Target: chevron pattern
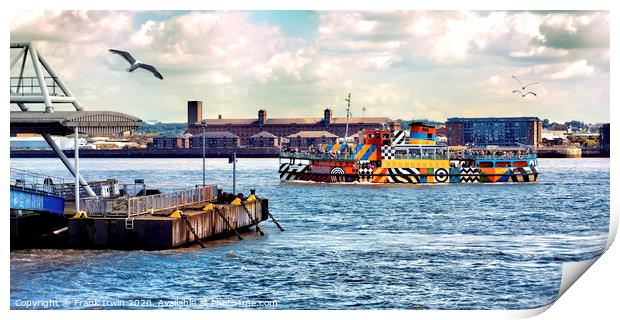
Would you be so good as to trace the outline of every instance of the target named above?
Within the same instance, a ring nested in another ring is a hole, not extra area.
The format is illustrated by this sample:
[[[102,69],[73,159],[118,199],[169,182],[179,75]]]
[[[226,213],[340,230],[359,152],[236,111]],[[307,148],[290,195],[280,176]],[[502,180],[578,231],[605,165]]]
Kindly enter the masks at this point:
[[[459,179],[459,183],[478,183],[480,182],[479,169],[477,168],[461,168],[459,173],[460,175]]]

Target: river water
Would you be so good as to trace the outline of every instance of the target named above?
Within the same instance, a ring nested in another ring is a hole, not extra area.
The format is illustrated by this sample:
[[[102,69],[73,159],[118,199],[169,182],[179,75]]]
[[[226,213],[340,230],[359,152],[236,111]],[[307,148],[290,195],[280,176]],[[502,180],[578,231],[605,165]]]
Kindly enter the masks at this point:
[[[287,231],[281,232],[268,220],[260,225],[266,235],[247,234],[241,242],[233,238],[211,242],[205,250],[197,246],[166,251],[52,250],[20,250],[11,252],[11,309],[25,308],[24,301],[41,301],[49,299],[68,302],[47,306],[60,309],[242,308],[319,309],[521,309],[547,305],[556,299],[560,283],[562,263],[595,258],[602,253],[608,234],[610,188],[609,159],[539,159],[539,181],[532,184],[392,186],[301,184],[280,184],[277,172],[278,159],[239,159],[237,167],[237,191],[246,193],[254,187],[259,195],[270,199],[270,210]],[[202,159],[81,159],[81,171],[88,180],[115,178],[130,184],[136,178],[143,178],[151,189],[176,190],[202,183]],[[58,159],[11,159],[11,167],[70,178]],[[226,159],[207,159],[207,180],[230,190],[232,170]],[[267,306],[250,304],[267,302]]]

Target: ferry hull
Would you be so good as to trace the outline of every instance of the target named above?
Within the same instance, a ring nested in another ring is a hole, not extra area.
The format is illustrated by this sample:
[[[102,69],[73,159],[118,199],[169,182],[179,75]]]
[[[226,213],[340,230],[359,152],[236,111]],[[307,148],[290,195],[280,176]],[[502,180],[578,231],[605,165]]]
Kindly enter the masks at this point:
[[[536,182],[538,175],[535,166],[520,168],[375,168],[372,172],[353,174],[345,174],[343,169],[335,168],[327,172],[315,172],[309,164],[291,164],[285,163],[280,166],[279,172],[281,181],[285,182],[298,181],[322,182],[327,183],[351,183],[356,182],[394,184],[434,184],[463,183],[467,184],[480,183]]]

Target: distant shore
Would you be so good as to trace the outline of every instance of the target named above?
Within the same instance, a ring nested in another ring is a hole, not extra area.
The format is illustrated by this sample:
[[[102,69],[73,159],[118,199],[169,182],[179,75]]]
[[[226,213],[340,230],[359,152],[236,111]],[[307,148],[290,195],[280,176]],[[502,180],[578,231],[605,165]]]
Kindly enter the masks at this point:
[[[161,150],[147,149],[130,149],[112,150],[106,149],[102,150],[84,149],[80,151],[80,157],[85,158],[202,158],[202,150],[182,149]],[[279,158],[279,148],[218,148],[216,149],[208,149],[206,153],[206,158],[227,158],[235,151],[238,158]],[[51,150],[10,150],[10,158],[54,158],[58,156]],[[557,153],[538,154],[538,158],[571,158],[565,155]],[[580,156],[583,158],[608,158],[609,154],[595,153],[585,153]],[[64,150],[65,155],[70,158],[73,157],[73,150]]]
[[[82,158],[203,158],[202,150],[184,149],[156,150],[152,149],[123,149],[117,150],[103,149],[80,149],[79,156]],[[215,148],[206,150],[206,158],[228,158],[234,151],[239,158],[278,158],[279,154],[279,148]],[[51,150],[10,150],[10,158],[54,158],[58,156]],[[73,157],[73,150],[62,150],[67,157]]]

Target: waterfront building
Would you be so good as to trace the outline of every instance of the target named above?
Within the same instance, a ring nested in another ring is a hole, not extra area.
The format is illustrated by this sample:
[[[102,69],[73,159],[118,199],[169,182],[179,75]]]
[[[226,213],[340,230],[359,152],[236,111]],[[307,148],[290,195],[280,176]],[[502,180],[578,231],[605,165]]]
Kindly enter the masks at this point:
[[[153,138],[150,147],[156,149],[174,149],[189,148],[189,135],[160,135]]]
[[[207,148],[236,148],[240,146],[240,140],[238,136],[229,132],[224,131],[222,132],[205,132],[205,139]],[[202,144],[203,140],[201,131],[201,133],[189,137],[189,148],[202,148]]]
[[[252,147],[277,147],[279,144],[279,138],[274,135],[270,133],[265,131],[261,131],[261,132],[251,136],[249,140],[249,146]]]
[[[446,123],[447,131],[448,144],[452,146],[462,145],[489,146],[487,145],[504,146],[515,146],[524,145],[537,146],[541,143],[542,121],[537,117],[503,117],[499,118],[449,118]]]
[[[323,117],[317,118],[268,118],[267,110],[263,109],[259,110],[256,118],[244,118],[226,119],[219,116],[215,119],[206,119],[207,126],[205,131],[212,132],[218,132],[227,131],[239,136],[241,145],[246,146],[250,145],[250,140],[252,136],[264,131],[269,133],[277,137],[285,137],[301,131],[325,131],[340,137],[344,137],[346,130],[346,125],[347,121],[346,117],[333,117],[332,109],[326,108],[323,113]],[[400,123],[386,117],[350,117],[348,127],[349,134],[363,130],[367,130],[387,128],[391,129],[400,130]],[[194,116],[194,112],[197,108],[191,100],[188,104],[188,132],[195,135],[203,131],[199,121]],[[202,104],[199,109],[202,111]]]
[[[293,134],[287,136],[286,146],[290,148],[307,148],[311,146],[317,146],[321,144],[333,144],[337,142],[338,136],[329,132],[325,131],[300,131],[300,132]]]

